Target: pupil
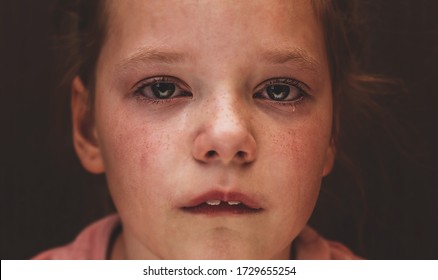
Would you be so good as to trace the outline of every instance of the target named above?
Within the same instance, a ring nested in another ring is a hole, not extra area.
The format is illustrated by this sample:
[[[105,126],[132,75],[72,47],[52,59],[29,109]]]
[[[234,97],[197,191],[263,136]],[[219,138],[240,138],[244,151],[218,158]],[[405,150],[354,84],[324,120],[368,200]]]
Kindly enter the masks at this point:
[[[290,91],[290,87],[286,85],[271,85],[267,87],[267,92],[270,98],[274,99],[275,100],[283,100],[288,96]]]
[[[173,94],[175,91],[175,85],[171,83],[156,83],[151,86],[153,93],[155,96],[156,97],[162,99],[168,98],[173,95]]]

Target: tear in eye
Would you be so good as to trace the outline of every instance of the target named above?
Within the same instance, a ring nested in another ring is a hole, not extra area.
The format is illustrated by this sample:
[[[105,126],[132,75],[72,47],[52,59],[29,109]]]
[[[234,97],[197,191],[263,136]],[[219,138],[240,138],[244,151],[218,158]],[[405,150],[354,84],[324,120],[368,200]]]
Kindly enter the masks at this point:
[[[273,85],[269,85],[266,89],[268,96],[274,100],[278,101],[285,100],[288,96],[290,92],[290,86],[286,85],[279,84],[275,84]]]
[[[166,99],[171,97],[174,93],[176,89],[176,88],[175,84],[171,83],[154,83],[156,84],[152,84],[151,87],[153,93],[156,98],[162,99]]]

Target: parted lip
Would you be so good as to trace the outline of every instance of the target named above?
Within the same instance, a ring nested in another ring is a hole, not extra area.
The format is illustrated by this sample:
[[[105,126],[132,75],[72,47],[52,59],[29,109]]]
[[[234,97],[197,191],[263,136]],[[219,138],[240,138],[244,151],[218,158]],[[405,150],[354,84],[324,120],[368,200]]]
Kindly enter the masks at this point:
[[[199,206],[207,201],[216,200],[220,200],[226,202],[230,202],[238,201],[250,208],[259,210],[262,209],[261,205],[253,198],[248,195],[242,193],[236,192],[225,192],[217,190],[213,190],[200,195],[191,200],[181,208],[187,208]]]

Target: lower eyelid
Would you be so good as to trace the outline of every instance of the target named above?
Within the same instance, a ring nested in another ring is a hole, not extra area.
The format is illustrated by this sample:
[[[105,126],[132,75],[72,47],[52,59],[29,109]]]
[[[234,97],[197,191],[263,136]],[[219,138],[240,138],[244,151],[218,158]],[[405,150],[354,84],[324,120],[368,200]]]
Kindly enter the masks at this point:
[[[299,96],[291,100],[273,100],[267,97],[264,97],[263,91],[266,91],[267,86],[253,94],[253,97],[269,100],[275,102],[292,102],[296,100],[301,99],[309,95],[302,89],[298,87],[294,86],[289,86],[299,91]]]
[[[296,105],[302,102],[303,102],[306,97],[303,95],[302,95],[297,98],[292,100],[287,101],[283,101],[277,102],[281,105]]]
[[[303,106],[309,101],[310,95],[306,94],[302,95],[296,99],[288,101],[275,101],[270,99],[264,98],[257,98],[259,104],[264,105],[271,107],[274,109],[282,110],[280,109],[284,107],[285,112],[289,112],[290,113],[294,112],[299,108]]]
[[[133,96],[137,102],[142,103],[154,105],[162,105],[167,104],[171,105],[172,104],[176,104],[177,101],[180,101],[184,98],[176,98],[160,99],[156,99],[145,97],[144,95],[138,94],[136,94]]]

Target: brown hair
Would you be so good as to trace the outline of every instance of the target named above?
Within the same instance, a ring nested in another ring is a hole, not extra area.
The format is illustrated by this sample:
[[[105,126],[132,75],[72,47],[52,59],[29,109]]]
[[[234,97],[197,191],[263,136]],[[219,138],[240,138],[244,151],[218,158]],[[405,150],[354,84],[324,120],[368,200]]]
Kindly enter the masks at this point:
[[[61,84],[65,86],[69,86],[75,76],[79,76],[84,84],[90,91],[93,99],[94,91],[96,66],[102,46],[106,37],[107,28],[106,27],[107,17],[105,11],[105,1],[101,0],[72,0],[70,1],[59,1],[54,14],[57,30],[57,46],[63,58],[62,67],[65,74],[62,79]]]
[[[333,93],[333,105],[334,113],[333,136],[336,148],[336,162],[333,171],[323,181],[321,194],[311,221],[317,228],[326,233],[329,237],[339,239],[339,231],[335,229],[341,226],[344,233],[343,242],[356,251],[366,256],[365,237],[370,203],[367,194],[376,193],[382,196],[382,201],[391,194],[385,194],[390,188],[370,191],[371,186],[375,181],[368,182],[365,178],[371,174],[375,177],[379,177],[382,184],[376,184],[376,188],[389,184],[388,172],[384,162],[381,145],[390,143],[402,156],[409,157],[405,147],[409,145],[402,142],[403,136],[402,130],[399,122],[384,105],[386,96],[390,96],[396,101],[395,94],[402,89],[400,81],[381,76],[369,74],[364,71],[365,66],[366,38],[367,32],[365,19],[361,13],[365,8],[365,1],[335,0],[312,0],[312,4],[324,30],[325,41],[330,70]],[[374,159],[372,169],[367,162],[369,157]],[[330,231],[335,232],[336,236],[330,236]],[[342,220],[340,216],[350,216]]]

